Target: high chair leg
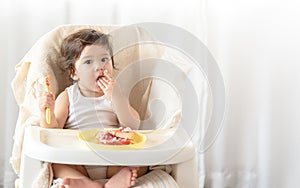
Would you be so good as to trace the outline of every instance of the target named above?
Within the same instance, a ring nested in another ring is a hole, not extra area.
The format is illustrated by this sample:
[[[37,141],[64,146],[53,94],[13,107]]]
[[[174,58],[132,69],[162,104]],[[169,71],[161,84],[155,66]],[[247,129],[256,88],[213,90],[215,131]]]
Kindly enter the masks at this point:
[[[25,155],[22,156],[22,157],[20,177],[20,188],[30,188],[28,187],[34,188],[33,183],[39,175],[43,166],[42,167],[42,162],[35,159],[33,159]]]
[[[193,158],[187,161],[173,165],[173,170],[171,174],[173,176],[179,187],[186,187],[193,188],[197,188],[199,187],[198,182],[199,177],[198,173],[196,160],[194,156]]]

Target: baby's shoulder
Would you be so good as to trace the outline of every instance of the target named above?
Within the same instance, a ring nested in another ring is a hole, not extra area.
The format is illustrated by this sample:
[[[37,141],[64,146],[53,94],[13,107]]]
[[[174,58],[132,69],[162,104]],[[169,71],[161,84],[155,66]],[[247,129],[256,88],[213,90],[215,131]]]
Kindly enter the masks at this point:
[[[65,90],[61,92],[58,96],[56,100],[61,101],[59,102],[67,103],[65,102],[69,103],[69,96],[67,90]]]

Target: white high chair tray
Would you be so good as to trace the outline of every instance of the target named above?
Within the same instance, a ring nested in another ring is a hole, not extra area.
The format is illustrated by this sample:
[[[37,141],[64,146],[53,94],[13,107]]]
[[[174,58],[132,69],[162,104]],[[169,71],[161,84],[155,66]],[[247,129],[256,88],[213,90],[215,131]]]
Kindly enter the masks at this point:
[[[89,146],[89,144],[83,142],[77,137],[81,130],[51,129],[47,129],[36,126],[31,126],[26,128],[23,149],[24,154],[29,157],[37,160],[56,163],[73,164],[98,165],[141,165],[175,164],[187,161],[194,157],[194,148],[192,143],[188,136],[183,129],[179,130],[172,129],[164,130],[138,130],[138,132],[144,134],[147,138],[143,147],[139,149],[129,150],[119,150],[95,149]]]

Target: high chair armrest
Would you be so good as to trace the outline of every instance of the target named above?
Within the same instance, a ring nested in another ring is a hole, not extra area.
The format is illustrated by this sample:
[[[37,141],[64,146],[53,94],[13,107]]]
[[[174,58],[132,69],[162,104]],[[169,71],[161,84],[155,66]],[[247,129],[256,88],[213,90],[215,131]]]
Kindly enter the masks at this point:
[[[192,143],[184,131],[180,130],[174,131],[174,135],[169,139],[161,144],[151,147],[147,147],[134,150],[95,150],[88,147],[78,138],[79,130],[53,129],[47,129],[36,126],[31,126],[25,129],[25,133],[23,149],[23,154],[34,159],[54,163],[73,164],[96,165],[121,165],[132,166],[137,165],[141,166],[163,164],[175,164],[187,161],[194,157],[194,148]],[[153,131],[143,131],[139,131],[144,134],[149,138],[149,143],[153,135]],[[146,140],[145,146],[147,146],[147,142]]]

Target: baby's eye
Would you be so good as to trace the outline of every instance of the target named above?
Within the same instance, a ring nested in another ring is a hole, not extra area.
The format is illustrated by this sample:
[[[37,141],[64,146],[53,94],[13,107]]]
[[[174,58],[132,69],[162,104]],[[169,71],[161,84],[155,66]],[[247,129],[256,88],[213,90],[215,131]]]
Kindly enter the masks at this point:
[[[105,57],[101,59],[101,62],[108,62],[109,60],[109,58]]]
[[[87,60],[86,59],[85,64],[91,64],[93,62],[91,60]]]

